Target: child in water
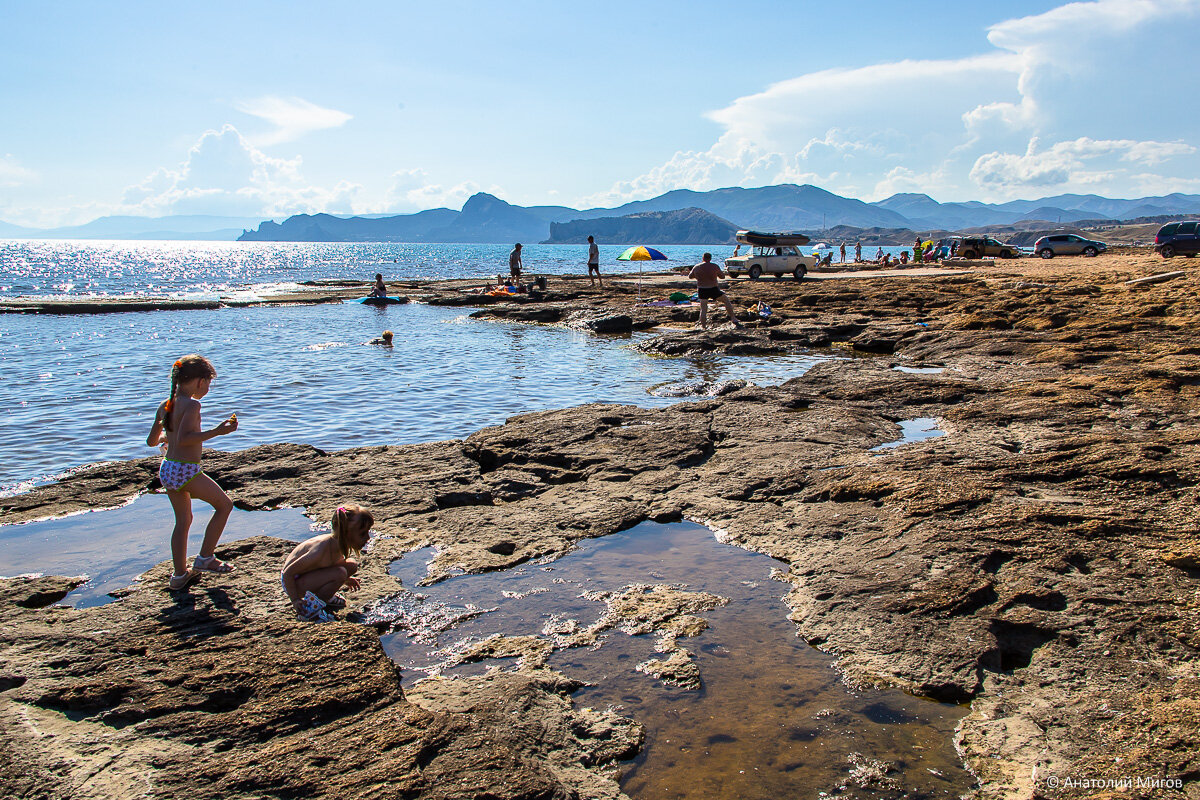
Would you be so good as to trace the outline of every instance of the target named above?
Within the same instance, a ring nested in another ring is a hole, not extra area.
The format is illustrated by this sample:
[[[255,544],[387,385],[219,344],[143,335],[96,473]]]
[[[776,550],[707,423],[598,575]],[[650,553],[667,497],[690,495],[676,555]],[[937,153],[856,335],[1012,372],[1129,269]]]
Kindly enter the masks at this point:
[[[370,340],[367,344],[389,347],[393,347],[393,332],[389,330],[384,330],[380,337]]]
[[[215,481],[201,471],[200,463],[204,441],[230,433],[238,429],[236,413],[207,432],[201,427],[200,399],[207,395],[212,379],[217,375],[213,366],[205,357],[192,354],[177,360],[171,369],[171,395],[158,409],[147,442],[148,446],[167,445],[158,475],[174,510],[175,522],[171,543],[174,570],[168,586],[173,590],[181,590],[197,580],[201,571],[228,573],[234,568],[214,555],[215,547],[232,510],[232,502]],[[213,505],[214,513],[206,528],[199,555],[195,559],[191,569],[187,567],[187,538],[192,519],[191,501],[194,497]]]
[[[330,533],[316,536],[301,543],[286,557],[281,569],[281,580],[284,590],[300,618],[312,621],[326,621],[331,618],[324,608],[337,609],[345,606],[345,599],[337,592],[344,587],[351,592],[359,589],[359,581],[355,576],[359,563],[349,556],[359,554],[368,541],[374,520],[369,512],[356,504],[338,507],[333,516]]]

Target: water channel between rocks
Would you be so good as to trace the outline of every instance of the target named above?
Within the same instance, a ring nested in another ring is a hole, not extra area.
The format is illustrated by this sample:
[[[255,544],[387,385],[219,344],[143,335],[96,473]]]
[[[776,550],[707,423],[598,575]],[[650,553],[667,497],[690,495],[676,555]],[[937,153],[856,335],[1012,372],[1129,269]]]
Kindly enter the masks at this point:
[[[692,523],[659,524],[647,522],[621,533],[586,542],[558,560],[479,575],[461,575],[428,587],[419,586],[431,550],[412,552],[391,567],[411,590],[384,604],[401,629],[383,637],[384,647],[403,669],[405,685],[411,687],[431,674],[475,674],[514,667],[512,658],[460,663],[489,636],[535,636],[556,646],[546,665],[589,684],[573,696],[577,706],[614,708],[647,726],[646,746],[634,760],[622,766],[621,788],[635,800],[732,798],[855,797],[958,797],[974,784],[952,746],[953,729],[967,709],[913,697],[896,690],[849,692],[833,668],[834,659],[801,641],[781,599],[788,587],[771,575],[786,566],[768,557],[720,543],[710,530]],[[694,598],[706,593],[728,599],[727,604],[687,612],[708,621],[707,629],[692,637],[679,636],[676,644],[691,653],[701,681],[699,690],[668,685],[637,668],[654,659],[662,662],[670,655],[655,651],[660,634],[628,635],[629,626],[608,613],[615,600],[669,586]],[[594,646],[563,647],[582,632],[596,632]]]

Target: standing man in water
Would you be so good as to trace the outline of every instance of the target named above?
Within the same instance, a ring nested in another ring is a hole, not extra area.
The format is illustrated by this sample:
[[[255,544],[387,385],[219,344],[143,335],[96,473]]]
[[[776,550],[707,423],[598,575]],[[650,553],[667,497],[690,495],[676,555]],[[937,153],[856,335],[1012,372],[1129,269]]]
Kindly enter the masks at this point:
[[[711,261],[711,253],[705,252],[702,257],[702,262],[694,266],[689,274],[689,278],[697,281],[698,291],[701,305],[700,318],[700,328],[707,328],[707,305],[709,300],[715,300],[719,299],[723,302],[731,321],[735,327],[740,328],[744,327],[741,322],[736,319],[733,307],[729,299],[719,287],[719,279],[726,277],[720,267]]]
[[[595,285],[597,280],[599,280],[599,286],[604,286],[600,277],[599,260],[599,250],[593,236],[589,235],[587,238],[589,245],[587,265],[588,276],[592,286]],[[594,271],[595,278],[592,277]]]
[[[521,256],[522,246],[520,243],[516,243],[509,256],[509,264],[511,277],[514,285],[519,285],[523,265]]]

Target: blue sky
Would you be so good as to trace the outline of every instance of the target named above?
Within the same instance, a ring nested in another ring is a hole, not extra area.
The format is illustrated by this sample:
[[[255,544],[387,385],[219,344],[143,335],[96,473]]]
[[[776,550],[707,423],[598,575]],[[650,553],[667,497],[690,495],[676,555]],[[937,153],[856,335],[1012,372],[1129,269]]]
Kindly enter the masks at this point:
[[[1200,34],[1200,0],[1096,0],[1092,2],[742,2],[475,2],[113,3],[0,0],[5,46],[0,51],[0,221],[39,226],[80,223],[104,214],[198,213],[277,217],[299,212],[374,213],[453,207],[480,189],[521,205],[609,206],[675,189],[808,182],[847,196],[876,201],[899,191],[922,191],[941,201],[1026,199],[1073,191],[1121,198],[1200,190],[1200,76],[1194,61]]]

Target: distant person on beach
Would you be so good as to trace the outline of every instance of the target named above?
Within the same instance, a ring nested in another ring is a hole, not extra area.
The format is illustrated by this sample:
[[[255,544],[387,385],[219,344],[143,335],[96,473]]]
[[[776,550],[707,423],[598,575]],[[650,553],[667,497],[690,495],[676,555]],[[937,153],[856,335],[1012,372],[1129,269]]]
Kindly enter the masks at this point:
[[[521,253],[522,247],[521,243],[516,243],[509,256],[509,264],[511,277],[514,285],[519,285],[523,266]]]
[[[370,294],[371,297],[387,297],[387,291],[382,274],[377,273],[375,277],[375,281]]]
[[[688,277],[697,281],[698,291],[701,306],[700,315],[700,328],[707,328],[707,309],[708,301],[720,299],[724,304],[730,320],[734,326],[739,328],[744,327],[736,318],[733,307],[728,297],[719,287],[719,280],[725,276],[720,267],[711,261],[711,253],[705,252],[702,257],[702,262],[694,266],[691,270]]]
[[[591,234],[587,238],[589,245],[587,270],[588,268],[588,275],[591,285],[595,285],[596,281],[599,280],[599,286],[603,286],[600,276],[599,261],[599,248]],[[595,279],[591,278],[594,271]]]
[[[845,264],[846,260],[846,246],[844,241],[840,243],[840,262]]]
[[[393,347],[393,332],[389,330],[384,330],[380,337],[370,340],[367,344],[389,347]]]
[[[358,505],[349,504],[339,507],[334,513],[331,524],[331,532],[310,538],[296,546],[285,559],[281,568],[281,584],[293,608],[301,619],[312,621],[328,621],[333,619],[327,610],[338,610],[346,605],[345,597],[338,592],[344,588],[352,592],[360,587],[357,577],[358,561],[350,556],[358,556],[369,541],[374,520],[370,513]]]
[[[861,242],[857,242],[855,246],[855,263],[861,263],[862,259],[862,247]]]
[[[214,480],[202,472],[200,465],[204,441],[233,432],[238,428],[236,413],[206,432],[201,426],[200,401],[208,392],[216,371],[206,358],[195,354],[185,356],[174,363],[171,372],[171,394],[159,407],[147,439],[147,446],[167,445],[159,471],[159,478],[173,508],[175,520],[171,541],[173,572],[168,584],[171,590],[181,590],[198,580],[200,572],[229,573],[234,567],[216,557],[215,548],[233,507],[230,499]],[[200,550],[190,570],[187,565],[188,532],[192,521],[192,497],[213,505],[214,513],[206,528]]]
[[[885,254],[882,247],[878,247],[875,259],[878,262],[884,259]]]

